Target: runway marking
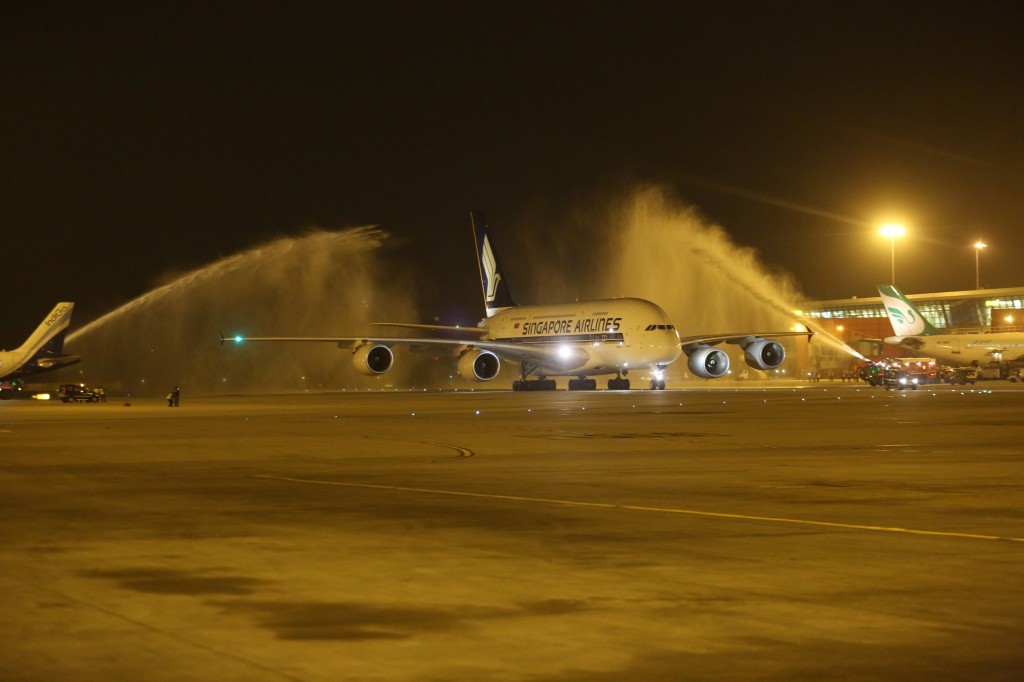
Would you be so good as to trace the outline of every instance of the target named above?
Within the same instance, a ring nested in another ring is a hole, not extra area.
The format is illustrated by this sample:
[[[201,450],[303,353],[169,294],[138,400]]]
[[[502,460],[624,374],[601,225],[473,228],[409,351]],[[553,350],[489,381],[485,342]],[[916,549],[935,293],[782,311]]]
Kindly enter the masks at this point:
[[[473,457],[475,453],[470,449],[455,445],[443,443],[424,441],[407,441],[410,442],[424,444],[450,449],[459,453],[458,455],[440,460],[438,461],[449,461],[463,459]]]
[[[531,434],[526,434],[521,437],[557,440],[573,439],[596,440],[605,439],[638,439],[671,440],[689,438],[716,436],[720,436],[724,434],[696,432],[664,432],[653,431],[638,433],[604,433],[574,432]]]
[[[555,499],[434,489],[309,479],[263,474],[255,477],[267,479],[309,484],[395,491],[547,504],[588,508],[610,509],[695,516],[725,519],[789,524],[865,531],[968,539],[1024,542],[1024,538],[983,534],[937,531],[810,520],[668,508]]]
[[[429,445],[453,450],[459,453],[457,456],[431,461],[448,461],[459,460],[469,458],[474,456],[475,452],[467,448],[455,445],[429,441],[405,440],[403,442],[418,444]],[[370,438],[374,438],[383,439],[375,436],[370,436]],[[392,439],[387,439],[391,442],[395,441]]]

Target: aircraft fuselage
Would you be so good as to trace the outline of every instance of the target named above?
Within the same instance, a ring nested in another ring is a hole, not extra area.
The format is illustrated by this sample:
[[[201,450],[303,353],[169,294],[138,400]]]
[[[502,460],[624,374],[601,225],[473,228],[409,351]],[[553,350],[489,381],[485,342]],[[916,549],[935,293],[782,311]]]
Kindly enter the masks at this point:
[[[983,332],[973,333],[969,333],[886,337],[885,343],[913,350],[914,354],[932,357],[945,364],[952,365],[984,365],[992,363],[1012,362],[1024,358],[1024,333],[1016,332]]]
[[[486,340],[504,343],[564,348],[567,353],[586,358],[583,365],[571,368],[541,365],[549,374],[578,376],[625,371],[634,368],[668,365],[678,359],[681,353],[679,334],[665,312],[653,302],[635,298],[616,298],[573,303],[519,306],[502,310],[481,323],[488,331]]]

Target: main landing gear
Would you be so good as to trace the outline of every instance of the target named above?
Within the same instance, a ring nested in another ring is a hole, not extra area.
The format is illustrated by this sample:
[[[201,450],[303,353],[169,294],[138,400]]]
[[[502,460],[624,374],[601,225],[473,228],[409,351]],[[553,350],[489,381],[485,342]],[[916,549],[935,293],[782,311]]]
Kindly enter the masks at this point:
[[[629,379],[623,378],[621,374],[617,374],[616,377],[608,380],[608,390],[630,390],[630,383]]]
[[[556,382],[552,379],[541,378],[536,380],[531,380],[525,379],[512,381],[512,387],[513,391],[552,391],[556,390]]]
[[[556,390],[556,384],[555,380],[542,376],[535,380],[526,379],[530,372],[537,368],[534,366],[529,366],[523,365],[521,368],[521,379],[512,381],[512,389],[517,392],[522,391],[552,391]]]
[[[512,389],[517,392],[524,391],[556,391],[556,380],[542,376],[537,379],[528,379],[528,370],[523,370],[521,379],[512,381]],[[568,391],[592,391],[597,389],[597,379],[581,377],[572,377],[568,382]],[[630,390],[630,380],[623,377],[620,373],[607,381],[608,390]],[[661,378],[652,378],[650,385],[651,390],[665,390],[665,379]]]
[[[597,384],[596,380],[581,377],[569,379],[568,388],[570,391],[589,390],[596,390]]]

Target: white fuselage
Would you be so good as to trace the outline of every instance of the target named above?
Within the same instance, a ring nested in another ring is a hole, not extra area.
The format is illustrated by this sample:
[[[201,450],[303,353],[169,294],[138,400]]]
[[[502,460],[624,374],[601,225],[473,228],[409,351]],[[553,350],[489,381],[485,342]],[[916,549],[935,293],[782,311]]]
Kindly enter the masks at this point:
[[[14,351],[0,351],[0,378],[6,377],[9,374],[19,369],[28,358],[28,354],[23,351],[16,350]]]
[[[1024,332],[979,332],[969,333],[886,337],[885,343],[904,347],[913,350],[915,355],[922,355],[936,358],[940,362],[948,365],[961,366],[975,364],[980,365],[1016,361],[1024,356]]]
[[[618,298],[560,304],[517,306],[499,311],[481,323],[488,331],[485,340],[504,343],[563,348],[587,358],[582,365],[571,369],[540,363],[539,368],[548,370],[550,375],[594,375],[665,366],[677,360],[681,353],[679,334],[665,312],[653,302],[634,298]]]

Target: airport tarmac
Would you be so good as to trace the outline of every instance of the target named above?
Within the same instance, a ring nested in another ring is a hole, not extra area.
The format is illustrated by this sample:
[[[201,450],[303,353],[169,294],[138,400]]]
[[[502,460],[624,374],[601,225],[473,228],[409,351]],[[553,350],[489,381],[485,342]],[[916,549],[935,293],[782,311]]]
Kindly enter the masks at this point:
[[[899,393],[840,383],[806,387],[575,393],[409,392],[194,398],[185,392],[180,409],[155,399],[71,405],[13,400],[0,404],[0,680],[883,680],[1021,680],[1024,667],[1024,389],[993,381],[970,389],[939,387]]]

